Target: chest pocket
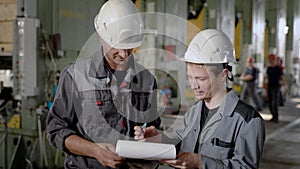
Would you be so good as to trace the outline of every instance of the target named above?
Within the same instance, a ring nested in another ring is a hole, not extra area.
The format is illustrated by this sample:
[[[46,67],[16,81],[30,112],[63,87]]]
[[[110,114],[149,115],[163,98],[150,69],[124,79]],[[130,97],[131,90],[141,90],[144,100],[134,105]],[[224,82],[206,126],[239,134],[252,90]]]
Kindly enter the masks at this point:
[[[204,155],[212,158],[216,158],[222,160],[232,158],[234,154],[233,154],[235,146],[235,142],[225,141],[218,138],[212,138],[211,140],[200,145],[200,153]]]
[[[87,90],[81,92],[81,103],[77,103],[82,105],[82,112],[80,118],[79,116],[80,125],[86,137],[96,142],[105,142],[112,143],[122,137],[127,133],[127,129],[123,123],[123,118],[118,112],[114,104],[112,95],[110,89],[104,90]]]
[[[134,122],[139,122],[152,121],[156,119],[157,117],[157,110],[155,105],[156,101],[154,99],[153,101],[152,92],[134,91],[129,90],[127,91],[122,91],[117,95],[115,103],[117,108],[122,115],[123,116],[130,120]]]
[[[132,106],[138,111],[147,111],[150,107],[151,106],[149,98],[150,98],[150,93],[148,92],[132,92],[127,95],[130,97],[131,97],[130,100]]]
[[[109,125],[114,128],[116,127],[120,118],[121,118],[117,111],[112,98],[111,91],[109,90],[88,90],[90,91],[85,91],[81,93],[82,99],[83,113],[82,115],[86,124],[89,125]]]

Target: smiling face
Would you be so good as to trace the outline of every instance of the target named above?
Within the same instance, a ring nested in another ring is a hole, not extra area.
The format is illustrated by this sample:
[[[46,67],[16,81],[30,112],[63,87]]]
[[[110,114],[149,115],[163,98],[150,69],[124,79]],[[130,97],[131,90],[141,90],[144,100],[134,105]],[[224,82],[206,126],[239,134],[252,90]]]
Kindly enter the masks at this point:
[[[110,67],[111,68],[115,70],[122,70],[126,69],[128,60],[130,57],[133,51],[133,49],[117,49],[110,46],[102,40],[101,41],[103,46],[103,50],[104,56],[106,60]]]
[[[224,91],[224,85],[226,78],[227,73],[227,69],[221,70],[216,70],[219,69],[215,66],[210,66],[198,64],[188,63],[187,66],[187,70],[188,80],[190,85],[194,92],[195,98],[198,100],[204,100],[208,101],[212,99],[218,92],[223,91]]]

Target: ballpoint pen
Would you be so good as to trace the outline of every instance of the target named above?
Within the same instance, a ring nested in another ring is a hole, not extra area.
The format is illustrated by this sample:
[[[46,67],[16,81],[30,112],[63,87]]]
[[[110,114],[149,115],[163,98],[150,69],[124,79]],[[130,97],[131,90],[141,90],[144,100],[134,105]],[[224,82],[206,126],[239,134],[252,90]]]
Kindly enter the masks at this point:
[[[143,133],[143,129],[145,129],[147,125],[147,123],[145,123],[141,126],[141,130],[139,134],[138,135],[139,138]]]

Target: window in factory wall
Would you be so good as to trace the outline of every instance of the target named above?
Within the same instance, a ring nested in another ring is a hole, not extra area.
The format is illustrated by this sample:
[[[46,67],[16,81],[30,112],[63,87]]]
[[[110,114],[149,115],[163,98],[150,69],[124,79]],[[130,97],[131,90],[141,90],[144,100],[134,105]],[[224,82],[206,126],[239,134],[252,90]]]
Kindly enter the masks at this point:
[[[4,87],[11,87],[13,86],[12,75],[12,71],[10,70],[5,70],[1,69],[0,72],[0,88],[1,86],[0,90],[1,89]]]

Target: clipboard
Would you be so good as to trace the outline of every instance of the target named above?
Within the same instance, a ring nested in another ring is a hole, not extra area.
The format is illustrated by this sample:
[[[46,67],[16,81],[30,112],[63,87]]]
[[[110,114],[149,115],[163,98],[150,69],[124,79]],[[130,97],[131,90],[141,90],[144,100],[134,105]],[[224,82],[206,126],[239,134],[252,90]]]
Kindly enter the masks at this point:
[[[154,160],[171,159],[175,159],[176,157],[176,149],[174,145],[172,144],[154,143],[150,142],[136,141],[123,140],[119,140],[117,141],[116,150],[117,154],[122,157],[135,159]]]

